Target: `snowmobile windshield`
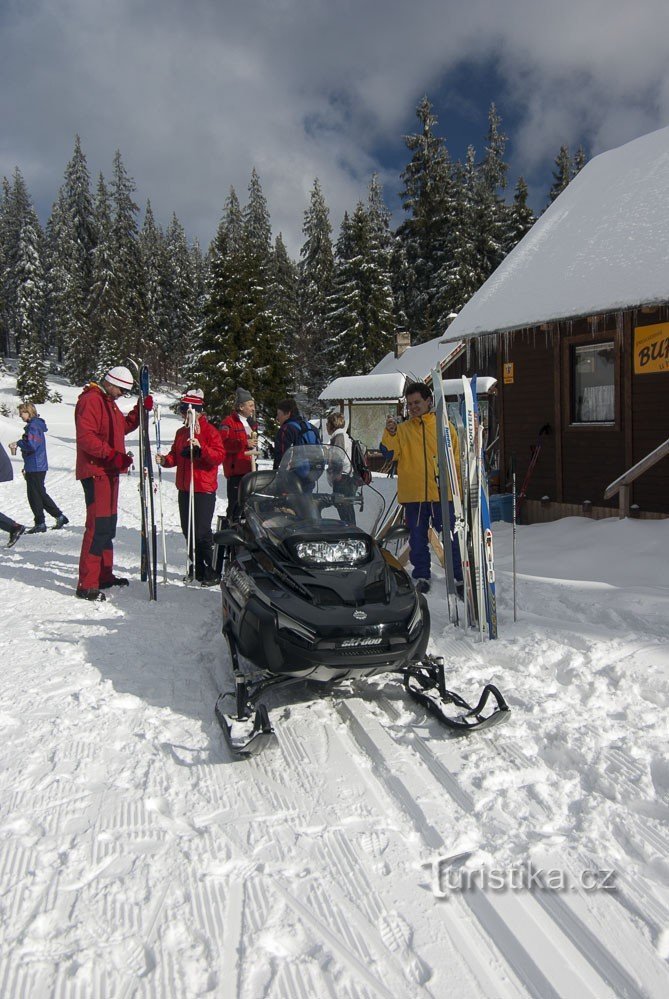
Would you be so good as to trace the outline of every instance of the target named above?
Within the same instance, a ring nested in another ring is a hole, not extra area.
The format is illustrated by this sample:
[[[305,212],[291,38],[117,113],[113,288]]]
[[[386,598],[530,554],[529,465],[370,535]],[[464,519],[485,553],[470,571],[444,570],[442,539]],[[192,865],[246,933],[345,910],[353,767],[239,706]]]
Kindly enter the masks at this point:
[[[246,519],[253,527],[283,539],[303,533],[323,532],[332,537],[361,532],[374,536],[382,519],[385,507],[384,498],[371,486],[365,485],[356,474],[344,449],[329,445],[299,445],[288,449],[275,472],[257,472],[250,481],[244,505]]]

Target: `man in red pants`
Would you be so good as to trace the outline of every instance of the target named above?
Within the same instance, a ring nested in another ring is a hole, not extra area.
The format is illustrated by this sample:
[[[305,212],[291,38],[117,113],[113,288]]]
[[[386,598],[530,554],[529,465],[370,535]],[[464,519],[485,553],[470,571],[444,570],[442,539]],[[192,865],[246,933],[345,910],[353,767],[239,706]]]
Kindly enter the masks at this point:
[[[119,474],[127,472],[133,456],[125,451],[125,435],[137,428],[139,421],[139,403],[125,416],[117,406],[116,400],[133,389],[133,376],[126,366],[115,366],[110,369],[99,384],[92,382],[86,385],[76,404],[75,419],[77,453],[76,458],[76,478],[82,482],[87,507],[85,528],[80,557],[76,597],[92,601],[105,600],[103,590],[113,586],[127,586],[129,580],[113,575],[113,540],[116,530]],[[146,396],[144,404],[149,411],[153,405],[152,397]]]

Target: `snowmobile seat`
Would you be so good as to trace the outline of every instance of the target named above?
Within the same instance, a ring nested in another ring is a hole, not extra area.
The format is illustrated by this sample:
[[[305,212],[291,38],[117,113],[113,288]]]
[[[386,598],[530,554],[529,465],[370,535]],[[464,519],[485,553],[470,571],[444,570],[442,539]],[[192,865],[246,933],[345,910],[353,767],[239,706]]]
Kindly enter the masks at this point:
[[[259,492],[266,492],[271,486],[276,476],[276,471],[270,469],[247,473],[241,480],[239,488],[239,506],[242,511],[251,494]]]

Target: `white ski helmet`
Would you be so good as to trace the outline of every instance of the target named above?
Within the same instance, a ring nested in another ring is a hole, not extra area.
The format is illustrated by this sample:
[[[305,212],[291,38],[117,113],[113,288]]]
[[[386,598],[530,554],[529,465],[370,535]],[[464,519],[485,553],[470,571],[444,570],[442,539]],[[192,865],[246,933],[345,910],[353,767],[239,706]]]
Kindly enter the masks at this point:
[[[131,391],[133,387],[133,378],[132,374],[128,368],[124,366],[114,366],[105,375],[103,380],[121,389],[125,392]]]

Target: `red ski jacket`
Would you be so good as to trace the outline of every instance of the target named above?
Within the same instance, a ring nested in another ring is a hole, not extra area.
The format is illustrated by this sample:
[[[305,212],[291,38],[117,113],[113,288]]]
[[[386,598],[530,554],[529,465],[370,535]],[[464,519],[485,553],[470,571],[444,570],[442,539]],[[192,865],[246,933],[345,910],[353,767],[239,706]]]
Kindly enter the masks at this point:
[[[220,434],[225,452],[223,464],[225,477],[242,476],[252,471],[252,459],[243,453],[251,448],[245,426],[237,412],[234,412],[223,420],[220,426]],[[255,424],[251,423],[252,429]]]
[[[198,415],[199,429],[196,429],[195,438],[201,449],[200,457],[194,457],[193,468],[194,491],[198,493],[215,493],[218,485],[218,467],[224,459],[224,450],[218,431],[209,423],[204,415]],[[183,491],[189,491],[190,485],[191,462],[189,456],[182,456],[182,451],[189,446],[189,428],[185,426],[178,430],[170,451],[164,456],[163,468],[176,467],[176,488]]]
[[[101,475],[118,476],[119,471],[109,466],[109,460],[114,452],[125,453],[125,436],[137,428],[139,421],[138,404],[127,415],[121,412],[116,403],[100,386],[92,382],[85,386],[77,401],[75,410],[76,448],[76,478],[79,480]]]

